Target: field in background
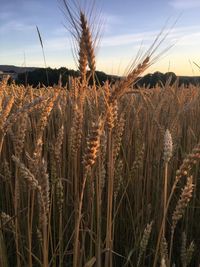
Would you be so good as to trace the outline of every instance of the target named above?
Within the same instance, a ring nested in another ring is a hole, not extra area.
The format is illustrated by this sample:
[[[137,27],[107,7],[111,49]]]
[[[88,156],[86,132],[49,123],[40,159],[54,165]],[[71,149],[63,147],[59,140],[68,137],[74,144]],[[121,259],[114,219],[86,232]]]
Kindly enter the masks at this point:
[[[106,83],[101,87],[90,87],[73,78],[67,88],[58,87],[34,89],[30,87],[7,85],[6,80],[0,83],[0,208],[1,215],[0,228],[0,266],[73,266],[73,257],[77,257],[76,266],[154,266],[168,266],[171,251],[171,262],[179,266],[199,266],[199,240],[200,232],[199,223],[200,213],[199,208],[200,198],[199,165],[200,107],[200,87],[179,88],[176,83],[172,86],[166,84],[164,88],[132,90],[112,102],[109,100],[116,88]],[[173,144],[172,156],[168,150],[170,160],[166,159],[166,149],[170,148],[170,143],[163,145],[166,128],[171,133]],[[163,238],[164,202],[165,195],[169,201]],[[167,176],[167,195],[164,188],[164,182]],[[173,243],[169,241],[174,228]]]

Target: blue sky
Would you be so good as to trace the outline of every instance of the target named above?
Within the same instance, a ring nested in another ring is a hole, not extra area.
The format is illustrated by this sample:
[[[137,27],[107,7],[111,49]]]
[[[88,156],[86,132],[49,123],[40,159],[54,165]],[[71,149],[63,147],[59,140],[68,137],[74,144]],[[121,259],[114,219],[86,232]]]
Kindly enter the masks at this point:
[[[149,47],[158,33],[167,22],[168,28],[179,18],[176,24],[170,32],[167,38],[158,50],[158,53],[171,45],[175,44],[161,59],[148,70],[149,72],[160,71],[164,72],[173,71],[180,75],[199,75],[199,70],[192,62],[200,63],[200,0],[96,0],[97,4],[97,8],[101,8],[101,17],[103,18],[102,37],[97,52],[97,68],[108,73],[119,74],[123,74],[125,69],[135,57],[142,43],[143,45],[142,52]],[[21,66],[44,66],[42,53],[36,29],[36,24],[39,28],[43,40],[47,64],[49,67],[57,67],[64,66],[68,68],[76,68],[72,54],[71,47],[72,39],[63,24],[67,25],[67,22],[59,7],[61,7],[61,0],[0,0],[0,64],[9,64]],[[80,0],[78,1],[90,3],[93,0]]]

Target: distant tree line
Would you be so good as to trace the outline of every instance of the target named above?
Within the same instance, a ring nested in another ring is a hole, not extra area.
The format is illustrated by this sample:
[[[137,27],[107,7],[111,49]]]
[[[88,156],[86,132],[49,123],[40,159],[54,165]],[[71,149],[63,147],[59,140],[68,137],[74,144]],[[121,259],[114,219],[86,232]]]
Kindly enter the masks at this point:
[[[78,77],[80,76],[78,71],[73,70],[62,67],[58,69],[46,68],[48,69],[40,68],[36,68],[35,70],[22,73],[18,74],[16,81],[17,84],[30,85],[37,87],[38,85],[51,86],[56,85],[60,80],[61,86],[65,86],[68,81],[70,76],[73,77]],[[200,76],[193,77],[187,76],[176,76],[176,74],[172,72],[168,72],[164,74],[160,72],[156,72],[152,74],[148,74],[143,77],[138,78],[134,86],[139,87],[143,87],[143,86],[151,88],[155,87],[156,85],[164,87],[167,82],[170,86],[171,85],[176,82],[180,87],[180,85],[189,86],[189,84],[196,85],[200,84]],[[121,77],[116,76],[105,74],[104,72],[96,71],[95,76],[95,83],[101,85],[107,80],[114,82]],[[90,74],[88,71],[88,78],[90,84],[94,83],[90,77]]]
[[[55,85],[59,82],[64,86],[65,86],[69,79],[69,77],[79,77],[80,75],[78,71],[73,70],[62,67],[58,69],[54,69],[48,68],[46,69],[42,68],[38,68],[33,71],[30,71],[18,74],[16,81],[17,84],[30,85],[34,86],[32,87],[37,87],[38,85],[51,86]],[[95,77],[96,83],[101,85],[107,80],[111,81],[115,81],[116,79],[114,76],[108,75],[103,72],[97,71],[96,70]],[[93,81],[90,77],[90,74],[88,71],[88,76],[89,82],[91,85]]]
[[[163,87],[164,87],[167,82],[170,85],[174,84],[176,82],[178,86],[184,85],[185,86],[189,86],[190,84],[195,85],[195,86],[200,84],[200,77],[198,76],[176,76],[176,74],[172,72],[168,72],[164,74],[160,72],[156,72],[152,74],[148,74],[143,77],[138,79],[136,83],[136,86],[141,87],[143,86],[151,88],[155,87],[157,85]]]

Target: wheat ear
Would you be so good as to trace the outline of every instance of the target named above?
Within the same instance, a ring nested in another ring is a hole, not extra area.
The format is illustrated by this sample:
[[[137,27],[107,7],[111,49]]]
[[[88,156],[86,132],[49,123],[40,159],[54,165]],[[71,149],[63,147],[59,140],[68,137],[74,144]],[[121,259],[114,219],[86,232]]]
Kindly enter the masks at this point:
[[[143,62],[137,65],[136,68],[134,68],[132,72],[129,73],[127,77],[118,82],[115,86],[114,90],[111,95],[110,98],[110,102],[112,102],[119,98],[125,91],[127,89],[133,84],[140,74],[144,72],[148,67],[150,63],[150,57],[147,56],[143,61]]]
[[[95,53],[94,50],[94,44],[92,40],[92,36],[88,22],[86,17],[84,13],[82,12],[80,12],[80,18],[82,31],[82,35],[84,39],[85,47],[87,55],[88,64],[91,71],[94,75],[94,73],[96,69]]]
[[[164,136],[164,153],[163,157],[164,161],[164,186],[163,193],[163,215],[164,219],[163,228],[163,236],[165,236],[166,220],[166,208],[167,204],[168,190],[168,165],[170,158],[171,160],[172,154],[173,146],[171,134],[169,130],[167,129]]]
[[[87,58],[87,54],[86,49],[85,40],[83,32],[82,32],[79,43],[79,71],[80,71],[83,84],[85,84],[86,80],[87,66],[88,63]]]
[[[173,213],[172,218],[171,235],[170,248],[169,259],[169,263],[170,265],[171,257],[173,242],[174,232],[177,224],[179,220],[183,217],[185,210],[192,197],[192,195],[194,187],[193,180],[193,176],[189,176],[187,179],[187,182],[185,186],[182,190],[182,192],[177,204],[174,212]]]
[[[142,238],[140,242],[140,249],[137,263],[137,267],[142,266],[140,265],[142,256],[145,253],[149,240],[152,229],[153,222],[152,222],[148,224],[147,225],[144,231]]]
[[[100,140],[102,129],[102,121],[100,117],[97,123],[92,123],[92,128],[88,138],[87,139],[87,144],[83,160],[84,174],[81,193],[79,201],[79,204],[77,214],[75,229],[74,241],[73,258],[73,267],[77,267],[79,253],[78,252],[79,234],[79,230],[80,226],[82,209],[84,193],[87,179],[88,173],[95,162],[100,148]]]

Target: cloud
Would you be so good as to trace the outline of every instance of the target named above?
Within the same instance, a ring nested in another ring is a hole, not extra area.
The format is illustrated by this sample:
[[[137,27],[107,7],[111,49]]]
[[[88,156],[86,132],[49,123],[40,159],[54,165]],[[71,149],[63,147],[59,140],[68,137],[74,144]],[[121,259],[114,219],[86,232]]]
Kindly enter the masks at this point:
[[[27,32],[34,29],[35,27],[34,25],[28,24],[23,23],[17,20],[13,20],[9,21],[5,23],[0,26],[0,34],[11,32],[13,33],[13,31],[22,32]]]
[[[100,42],[100,47],[104,48],[107,47],[116,47],[132,45],[137,45],[137,46],[141,44],[147,45],[152,43],[158,35],[159,34],[159,30],[155,31],[151,31],[138,33],[128,34],[122,34],[109,36],[105,36]],[[179,40],[187,38],[189,39],[191,35],[195,36],[194,35],[198,36],[199,34],[199,26],[197,25],[192,25],[194,26],[182,27],[177,27],[172,29],[167,33],[168,29],[166,29],[166,31],[162,33],[163,38],[164,37],[166,32],[166,39],[164,42],[165,44],[168,43],[172,44],[177,42]],[[196,42],[195,37],[194,39],[190,41]]]
[[[186,46],[184,47],[199,46],[200,44],[200,34],[199,32],[195,32],[193,33],[189,33],[181,38],[179,42],[177,44],[178,47],[182,46],[182,47]]]
[[[46,51],[63,51],[71,49],[71,43],[69,38],[65,37],[55,37],[57,38],[53,37],[55,38],[50,38],[46,40],[44,40],[44,46]]]
[[[0,15],[0,19],[2,22],[6,20],[9,20],[12,16],[12,12],[8,11],[1,11]]]
[[[154,36],[155,37],[158,32],[143,32],[145,33],[133,34],[126,34],[110,36],[104,37],[100,44],[101,47],[108,47],[121,46],[133,44],[137,44],[142,42],[152,40]]]
[[[169,2],[170,5],[175,8],[180,9],[190,9],[200,7],[200,1],[198,0],[173,0]]]

